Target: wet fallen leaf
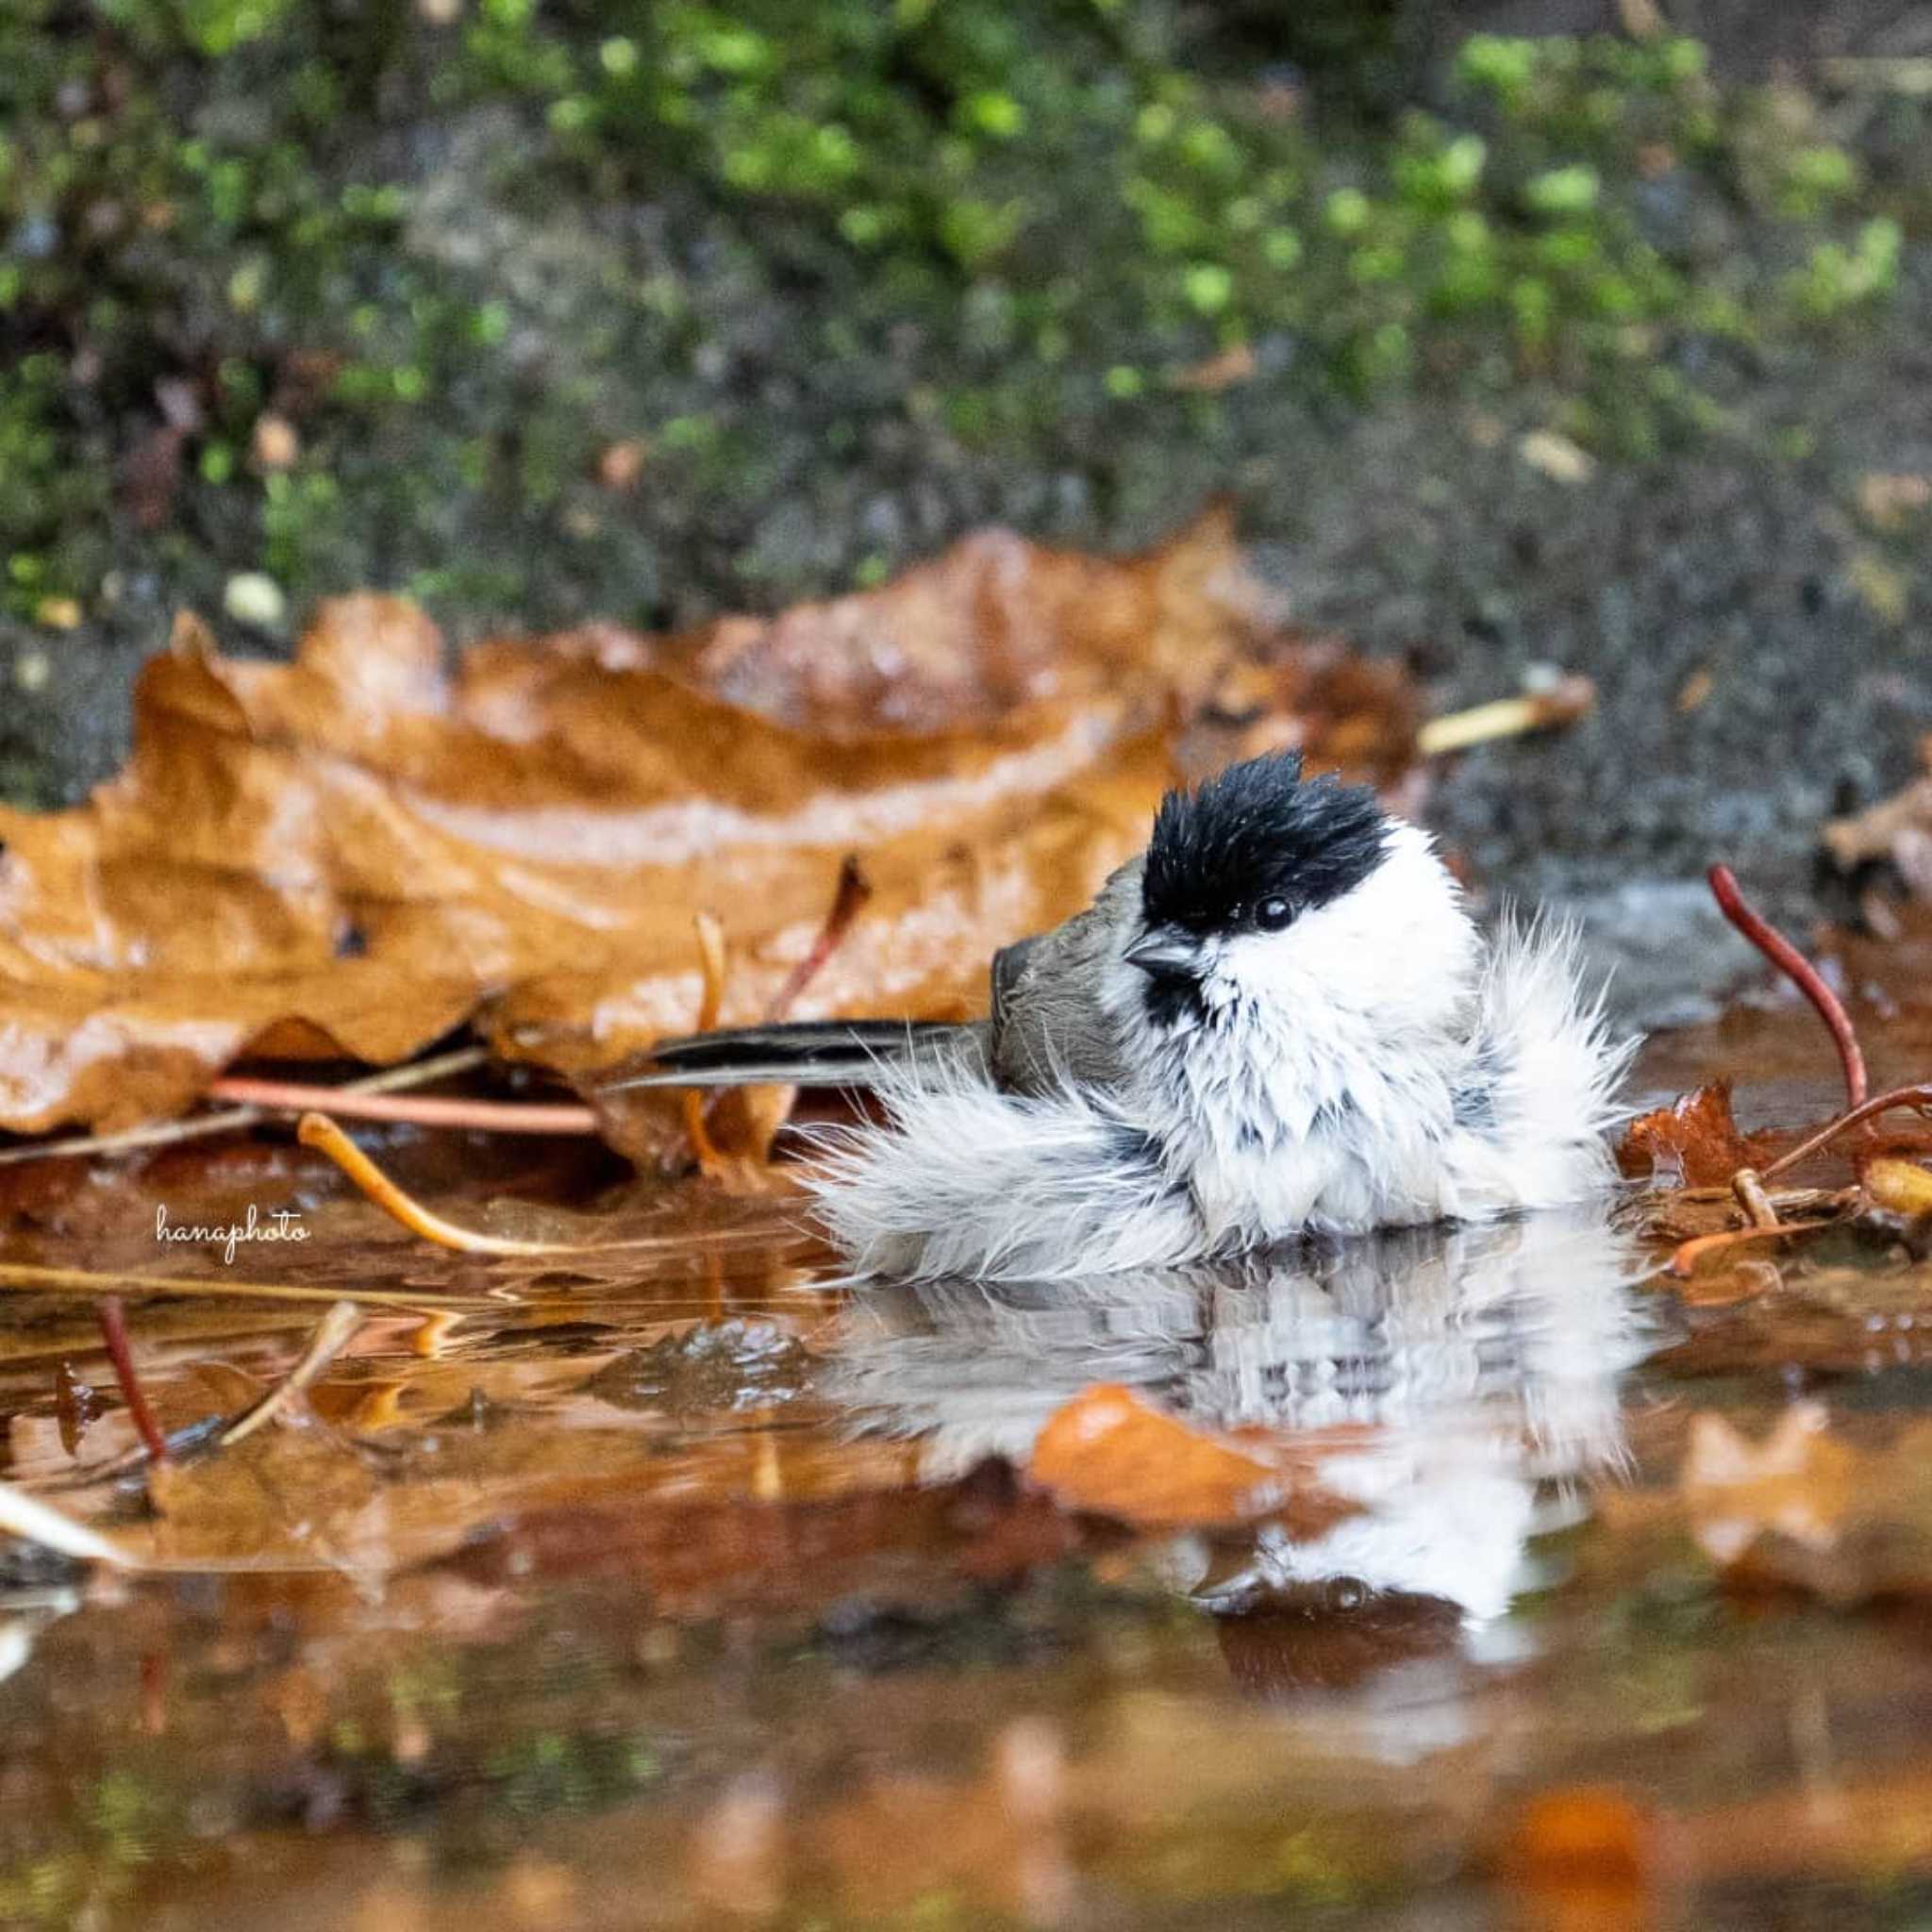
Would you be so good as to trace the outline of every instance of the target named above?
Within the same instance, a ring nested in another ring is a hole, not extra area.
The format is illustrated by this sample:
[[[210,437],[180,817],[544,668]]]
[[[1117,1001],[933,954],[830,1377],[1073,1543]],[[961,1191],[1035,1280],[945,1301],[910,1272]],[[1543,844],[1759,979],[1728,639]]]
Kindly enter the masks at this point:
[[[1319,1480],[1322,1462],[1338,1448],[1319,1431],[1276,1438],[1264,1431],[1215,1432],[1161,1412],[1125,1386],[1102,1383],[1084,1391],[1054,1412],[1035,1442],[1027,1474],[1067,1507],[1144,1527],[1232,1525],[1274,1515],[1291,1518],[1302,1533],[1312,1534],[1356,1512],[1358,1506],[1326,1491]]]
[[[1909,1218],[1932,1214],[1932,1173],[1919,1163],[1883,1155],[1865,1161],[1859,1176],[1866,1192],[1882,1208]]]
[[[883,731],[940,734],[990,728],[1028,705],[1125,695],[1144,705],[1199,699],[1231,656],[1278,641],[1266,594],[1244,568],[1226,517],[1216,511],[1159,548],[1124,562],[1038,546],[1002,529],[978,533],[878,591],[801,605],[773,619],[733,616],[662,641],[638,640],[601,626],[581,634],[574,648],[608,665],[646,662],[714,695],[812,736],[851,743]]]
[[[1074,911],[1141,841],[1187,726],[1231,663],[1265,658],[1314,706],[1298,731],[1313,756],[1390,758],[1365,706],[1386,713],[1395,684],[1320,713],[1343,674],[1330,649],[1297,681],[1293,641],[1273,627],[1222,519],[1124,563],[1045,550],[998,532],[977,537],[878,591],[658,641],[601,625],[542,641],[479,644],[447,669],[441,638],[413,606],[372,595],[327,604],[290,666],[225,658],[192,619],[139,680],[129,766],[81,808],[44,816],[0,808],[0,1128],[34,1133],[71,1120],[108,1128],[184,1109],[223,1068],[243,1056],[397,1061],[467,1019],[505,1056],[575,1074],[606,1067],[691,1024],[700,993],[692,914],[715,912],[733,949],[724,1022],[757,1019],[816,939],[843,858],[860,853],[874,893],[865,917],[811,987],[816,1011],[951,1016],[977,1009],[991,951]]]
[[[1659,1187],[1692,1188],[1726,1186],[1739,1169],[1758,1164],[1762,1141],[1741,1134],[1732,1114],[1730,1081],[1720,1079],[1630,1122],[1616,1151],[1620,1168],[1628,1179],[1648,1179]]]
[[[1655,1824],[1626,1793],[1610,1787],[1579,1787],[1542,1793],[1524,1805],[1508,1824],[1497,1855],[1498,1871],[1507,1878],[1540,1890],[1547,1887],[1635,1893],[1656,1874]]]
[[[1829,1548],[1850,1501],[1857,1458],[1830,1435],[1826,1413],[1814,1404],[1799,1404],[1789,1409],[1763,1442],[1752,1444],[1718,1415],[1696,1417],[1678,1484],[1699,1544],[1719,1564],[1733,1564],[1761,1533],[1773,1533],[1816,1548]]]

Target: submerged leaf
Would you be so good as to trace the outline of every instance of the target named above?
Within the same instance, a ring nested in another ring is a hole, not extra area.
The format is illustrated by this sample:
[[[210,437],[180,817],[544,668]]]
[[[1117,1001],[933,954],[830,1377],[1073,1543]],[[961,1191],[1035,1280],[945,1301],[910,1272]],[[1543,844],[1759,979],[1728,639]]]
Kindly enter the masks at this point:
[[[1357,1506],[1328,1492],[1318,1480],[1323,1458],[1335,1448],[1316,1431],[1279,1437],[1261,1431],[1226,1434],[1208,1430],[1157,1409],[1123,1384],[1102,1384],[1090,1388],[1057,1410],[1036,1440],[1027,1474],[1069,1507],[1141,1526],[1227,1525],[1285,1514],[1310,1534],[1355,1512]]]
[[[755,1409],[795,1400],[810,1388],[813,1357],[789,1329],[770,1320],[733,1317],[696,1324],[612,1360],[588,1383],[588,1391],[619,1407],[670,1411],[675,1414]]]

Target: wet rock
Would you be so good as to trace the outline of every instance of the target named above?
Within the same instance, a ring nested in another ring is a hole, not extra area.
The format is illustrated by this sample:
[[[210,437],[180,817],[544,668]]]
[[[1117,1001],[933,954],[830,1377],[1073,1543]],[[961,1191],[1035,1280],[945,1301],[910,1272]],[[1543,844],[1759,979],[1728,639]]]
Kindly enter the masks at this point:
[[[1577,923],[1591,965],[1607,976],[1607,1007],[1615,1024],[1644,1030],[1694,1024],[1716,1016],[1724,995],[1763,972],[1763,961],[1750,944],[1724,921],[1702,878],[1655,881],[1637,880],[1565,904],[1562,909]]]

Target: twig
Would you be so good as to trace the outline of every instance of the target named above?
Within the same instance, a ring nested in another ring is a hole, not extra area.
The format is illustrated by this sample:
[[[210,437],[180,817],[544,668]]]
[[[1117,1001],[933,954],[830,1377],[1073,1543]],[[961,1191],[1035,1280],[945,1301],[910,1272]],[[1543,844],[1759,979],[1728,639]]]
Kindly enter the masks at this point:
[[[1694,1238],[1680,1244],[1666,1265],[1665,1272],[1679,1278],[1690,1276],[1700,1260],[1711,1253],[1731,1247],[1766,1240],[1774,1240],[1836,1224],[1827,1220],[1808,1220],[1728,1230]]]
[[[1709,867],[1707,880],[1724,916],[1790,979],[1818,1013],[1832,1034],[1840,1060],[1849,1108],[1856,1110],[1867,1100],[1868,1083],[1863,1056],[1853,1024],[1837,996],[1808,961],[1747,903],[1729,868],[1721,864]]]
[[[365,1195],[408,1230],[437,1245],[468,1254],[531,1258],[557,1254],[555,1244],[519,1241],[464,1229],[439,1217],[408,1195],[325,1115],[312,1111],[301,1116],[296,1134],[302,1144],[324,1152]]]
[[[104,1341],[132,1422],[147,1449],[151,1460],[158,1463],[168,1460],[167,1442],[147,1402],[132,1357],[123,1305],[118,1296],[104,1297],[98,1311]]]
[[[554,1259],[583,1256],[685,1252],[699,1246],[734,1244],[741,1238],[754,1244],[769,1240],[769,1234],[753,1229],[739,1237],[722,1233],[629,1237],[608,1241],[585,1243],[527,1241],[490,1235],[446,1221],[407,1193],[327,1116],[312,1112],[303,1116],[297,1128],[300,1142],[325,1154],[366,1196],[407,1229],[437,1245],[466,1254],[520,1258]]]
[[[373,1095],[327,1086],[225,1076],[208,1089],[213,1097],[242,1101],[258,1108],[301,1113],[323,1108],[347,1118],[414,1124],[426,1127],[539,1135],[589,1136],[597,1130],[593,1110],[580,1105],[496,1102],[451,1097]]]
[[[53,1268],[0,1261],[0,1293],[10,1289],[25,1292],[79,1295],[97,1301],[105,1292],[142,1299],[201,1298],[278,1301],[314,1305],[350,1298],[364,1306],[393,1307],[418,1313],[445,1308],[501,1310],[520,1298],[501,1292],[487,1296],[357,1289],[325,1288],[216,1277],[148,1275],[122,1271],[103,1272]]]
[[[1549,690],[1491,702],[1430,720],[1417,732],[1416,748],[1421,757],[1438,757],[1484,742],[1573,723],[1588,713],[1595,705],[1596,690],[1590,678],[1575,674],[1565,677]]]
[[[0,1530],[78,1560],[98,1563],[122,1570],[144,1570],[147,1566],[142,1559],[79,1522],[11,1484],[0,1483]]]
[[[841,944],[873,891],[855,853],[841,858],[832,901],[818,933],[805,956],[794,964],[767,1005],[763,1018],[768,1025],[784,1021],[798,998]],[[710,914],[699,912],[696,922],[702,974],[702,994],[696,1031],[701,1034],[716,1028],[722,1008],[727,971],[723,927]],[[681,1108],[686,1133],[700,1169],[708,1178],[729,1179],[736,1164],[720,1149],[709,1129],[714,1110],[724,1096],[691,1090],[682,1094]],[[777,1110],[770,1131],[759,1138],[766,1143],[791,1108],[792,1091],[779,1084],[770,1091]],[[748,1120],[752,1095],[742,1092],[734,1097],[741,1121]]]
[[[701,998],[695,1031],[702,1034],[717,1028],[727,965],[722,924],[708,911],[699,910],[693,919],[701,964]],[[686,1132],[698,1165],[708,1174],[715,1174],[723,1164],[722,1156],[710,1137],[707,1123],[708,1096],[696,1090],[689,1090],[682,1095],[681,1109]]]
[[[36,1159],[117,1154],[178,1143],[256,1125],[269,1116],[261,1107],[245,1106],[104,1135],[86,1135],[0,1149],[0,1166]],[[488,1060],[486,1048],[472,1046],[361,1077],[331,1091],[336,1094],[398,1092],[473,1069]]]
[[[873,893],[873,888],[856,855],[848,853],[841,861],[832,904],[810,949],[794,966],[771,1001],[764,1016],[768,1024],[786,1019],[798,996],[824,966]]]
[[[276,1416],[317,1380],[363,1325],[366,1317],[352,1300],[339,1300],[328,1311],[287,1376],[259,1401],[230,1424],[218,1439],[220,1448],[233,1447]]]
[[[242,1557],[170,1557],[142,1556],[117,1543],[12,1484],[0,1482],[0,1530],[75,1558],[144,1575],[252,1574],[308,1575],[340,1573],[340,1564]]]
[[[1767,1165],[1759,1174],[1764,1181],[1811,1157],[1847,1130],[1895,1108],[1910,1108],[1923,1111],[1932,1107],[1932,1082],[1898,1088],[1873,1097],[1853,1108]]]
[[[1732,1177],[1732,1191],[1744,1211],[1751,1225],[1763,1230],[1780,1226],[1779,1216],[1764,1187],[1761,1176],[1753,1169],[1746,1167],[1739,1170]]]

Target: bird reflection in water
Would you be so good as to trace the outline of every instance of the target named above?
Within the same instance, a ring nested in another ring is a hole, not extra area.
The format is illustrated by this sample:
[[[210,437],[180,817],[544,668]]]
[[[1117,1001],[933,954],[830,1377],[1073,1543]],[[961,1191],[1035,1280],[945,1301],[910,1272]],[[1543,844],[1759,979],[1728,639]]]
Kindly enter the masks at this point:
[[[1223,1619],[1223,1646],[1237,1678],[1258,1690],[1346,1682],[1404,1657],[1441,1654],[1501,1615],[1533,1575],[1529,1540],[1574,1518],[1582,1478],[1615,1474],[1623,1457],[1619,1381],[1652,1342],[1631,1286],[1643,1270],[1602,1207],[1483,1225],[1401,1230],[1203,1266],[1041,1284],[942,1282],[868,1291],[855,1298],[834,1358],[833,1391],[869,1427],[923,1440],[925,1475],[939,1481],[997,1456],[1024,1468],[1040,1429],[1059,1406],[1094,1382],[1124,1382],[1168,1410],[1203,1425],[1262,1424],[1288,1433],[1351,1427],[1320,1480],[1358,1508],[1312,1537],[1282,1528],[1176,1538],[1170,1556],[1175,1586]]]

